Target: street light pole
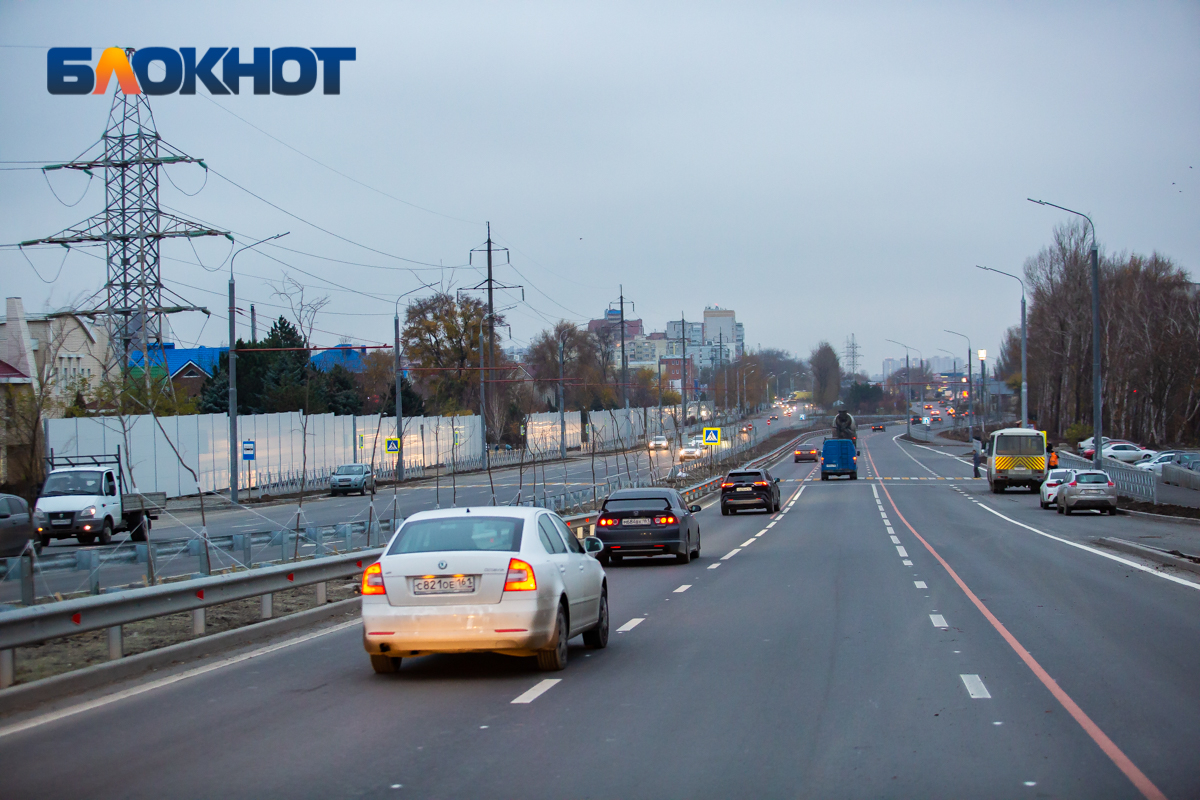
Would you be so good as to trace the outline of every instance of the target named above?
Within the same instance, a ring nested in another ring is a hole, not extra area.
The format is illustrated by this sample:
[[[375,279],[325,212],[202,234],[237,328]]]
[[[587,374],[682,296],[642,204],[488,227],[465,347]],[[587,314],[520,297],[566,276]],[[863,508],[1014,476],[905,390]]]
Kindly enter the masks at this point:
[[[897,344],[905,348],[906,352],[906,382],[907,386],[906,397],[908,401],[905,414],[906,420],[906,434],[911,440],[911,420],[912,416],[911,404],[912,400],[911,393],[911,374],[909,354],[910,347],[896,340],[886,339],[886,341]]]
[[[1093,418],[1094,466],[1098,470],[1102,468],[1102,410],[1101,377],[1099,270],[1098,269],[1098,249],[1094,224],[1089,216],[1077,211],[1044,201],[1026,198],[1031,202],[1041,205],[1053,207],[1084,218],[1091,230],[1092,245],[1090,252],[1092,287],[1093,365]]]
[[[1021,284],[1021,326],[1022,330],[1021,353],[1021,372],[1022,376],[1021,389],[1021,428],[1028,428],[1027,384],[1027,338],[1026,315],[1026,291],[1024,281],[1019,277],[1003,271],[988,267],[976,265],[979,269],[996,273],[1015,279]]]
[[[974,392],[973,384],[972,361],[973,350],[969,339],[966,335],[946,329],[944,331],[966,339],[968,346],[968,356],[966,362],[968,369],[968,380],[967,384],[968,400],[968,441],[972,438],[974,410],[973,404]]]
[[[228,398],[230,465],[230,501],[236,506],[238,502],[238,487],[240,467],[239,463],[240,447],[238,442],[237,425],[236,358],[236,314],[234,264],[238,255],[245,250],[253,248],[265,242],[287,236],[289,231],[262,239],[242,247],[233,254],[230,263],[229,294],[229,321],[228,375],[229,379]],[[149,373],[148,363],[145,372]]]

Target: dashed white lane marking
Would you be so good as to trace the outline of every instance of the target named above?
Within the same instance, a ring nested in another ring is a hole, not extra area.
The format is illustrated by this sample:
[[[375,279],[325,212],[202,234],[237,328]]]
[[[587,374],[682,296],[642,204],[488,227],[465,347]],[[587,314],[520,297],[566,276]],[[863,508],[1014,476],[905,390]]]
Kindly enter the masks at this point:
[[[644,621],[644,618],[633,618],[617,629],[616,633],[622,633],[627,632],[633,629],[642,622]]]
[[[913,581],[916,588],[924,589],[928,589],[926,582],[922,581]]]
[[[877,501],[879,500],[879,496],[878,491],[876,485],[872,484],[871,483],[871,487],[873,494]]]
[[[766,525],[764,530],[768,529],[772,527],[776,524],[777,524],[777,520],[774,520]]]
[[[899,538],[894,535],[891,535],[890,538],[893,544],[899,545],[901,542]]]
[[[887,519],[887,515],[885,511],[880,511],[881,515],[882,518],[886,520]]]
[[[907,558],[908,556],[906,549],[902,546],[897,545],[896,547],[899,556],[903,558]]]
[[[902,561],[902,564],[906,566],[912,566],[912,562],[906,559]]]
[[[710,565],[709,564],[708,569],[715,569],[719,567],[721,563],[714,563]]]
[[[728,559],[741,552],[741,548],[735,548],[721,558],[722,561]]]
[[[944,618],[943,615],[937,614],[931,614],[929,617],[934,627],[941,628],[947,628],[949,627]]]
[[[744,548],[751,544],[755,541],[755,538],[751,538],[745,542],[740,545],[740,547]]]
[[[886,529],[889,535],[894,535],[894,529],[890,526],[886,526]]]
[[[991,695],[978,675],[974,674],[960,674],[960,677],[972,699],[990,699]]]
[[[687,591],[693,585],[688,584],[684,584],[675,589],[673,593],[681,593]]]
[[[532,702],[551,688],[560,683],[562,679],[547,678],[541,681],[533,687],[511,701],[511,704],[528,704]]]
[[[764,535],[767,531],[765,529],[755,534],[755,537],[760,537]]]

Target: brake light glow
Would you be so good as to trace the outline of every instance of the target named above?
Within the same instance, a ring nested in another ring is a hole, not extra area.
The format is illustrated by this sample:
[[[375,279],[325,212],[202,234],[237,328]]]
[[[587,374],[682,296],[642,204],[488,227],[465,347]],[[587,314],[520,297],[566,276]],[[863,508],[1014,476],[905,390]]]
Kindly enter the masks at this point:
[[[536,577],[532,568],[528,563],[512,557],[509,564],[504,591],[532,591],[537,589]]]
[[[764,481],[755,481],[753,485],[763,487],[769,486],[768,482]]]
[[[731,482],[724,482],[721,484],[721,488],[730,488],[734,486],[735,485]]]
[[[597,524],[602,527],[612,526],[618,523],[614,518],[603,517],[598,520]]]
[[[666,524],[673,524],[678,520],[672,515],[667,515],[665,516],[661,516],[654,519],[655,524],[663,525]]]
[[[363,596],[372,595],[381,595],[386,594],[383,581],[381,562],[375,562],[364,571],[361,584],[361,593]]]

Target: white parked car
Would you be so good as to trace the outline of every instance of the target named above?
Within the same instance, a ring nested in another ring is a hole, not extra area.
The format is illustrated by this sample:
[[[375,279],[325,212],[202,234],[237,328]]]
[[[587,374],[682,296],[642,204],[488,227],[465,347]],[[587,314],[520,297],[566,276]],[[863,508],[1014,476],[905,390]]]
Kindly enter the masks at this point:
[[[652,437],[648,443],[648,450],[670,450],[670,444],[666,437],[661,435]]]
[[[1127,463],[1133,463],[1147,456],[1157,455],[1157,451],[1149,450],[1130,443],[1119,442],[1105,445],[1102,451],[1103,456]]]
[[[1094,436],[1093,436],[1079,442],[1078,451],[1081,453],[1087,450],[1092,449],[1094,440]],[[1101,437],[1102,442],[1106,445],[1113,440],[1109,437],[1105,437]]]
[[[1056,504],[1058,491],[1061,486],[1071,480],[1075,471],[1070,469],[1054,469],[1049,472],[1040,489],[1040,505],[1042,509],[1047,509]]]
[[[1175,456],[1179,451],[1172,450],[1160,452],[1154,455],[1145,457],[1134,464],[1137,468],[1153,472],[1157,474],[1161,474],[1163,465],[1172,462]]]
[[[596,537],[576,538],[558,515],[543,509],[486,506],[418,512],[404,521],[377,562],[365,569],[362,580],[363,644],[377,673],[396,673],[403,658],[435,653],[494,652],[516,656],[535,656],[542,670],[561,670],[567,665],[569,639],[582,633],[586,646],[603,649],[608,643],[609,625],[606,573],[595,557],[604,547]]]

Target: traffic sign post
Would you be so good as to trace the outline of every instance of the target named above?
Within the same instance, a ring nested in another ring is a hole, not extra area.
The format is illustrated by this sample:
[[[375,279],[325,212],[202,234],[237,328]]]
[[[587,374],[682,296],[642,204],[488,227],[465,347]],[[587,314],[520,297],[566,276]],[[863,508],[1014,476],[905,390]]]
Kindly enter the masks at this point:
[[[400,449],[400,443],[399,438],[385,438],[385,453],[399,455]]]
[[[718,426],[714,428],[703,428],[703,443],[707,446],[717,446],[721,444],[721,430]]]

